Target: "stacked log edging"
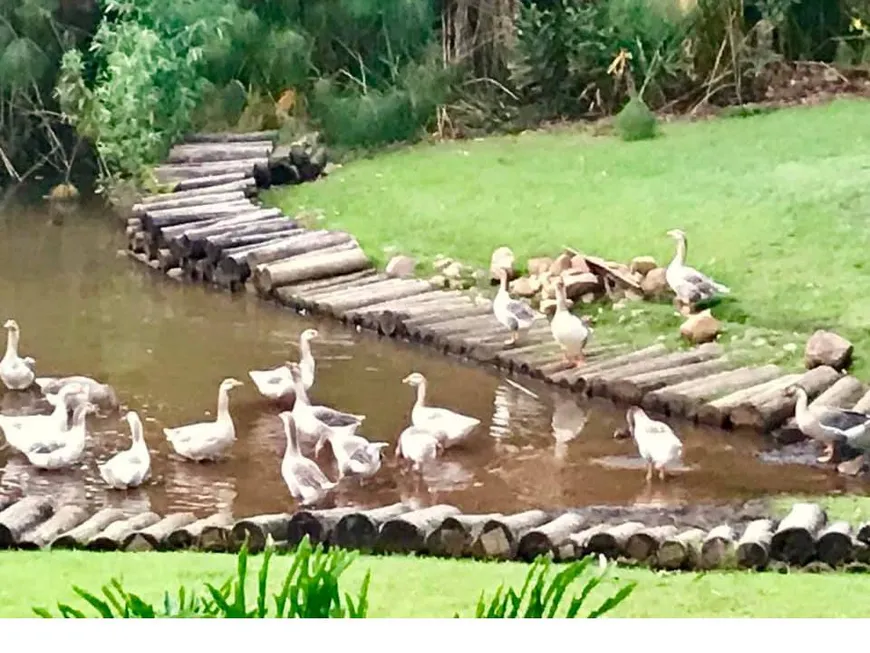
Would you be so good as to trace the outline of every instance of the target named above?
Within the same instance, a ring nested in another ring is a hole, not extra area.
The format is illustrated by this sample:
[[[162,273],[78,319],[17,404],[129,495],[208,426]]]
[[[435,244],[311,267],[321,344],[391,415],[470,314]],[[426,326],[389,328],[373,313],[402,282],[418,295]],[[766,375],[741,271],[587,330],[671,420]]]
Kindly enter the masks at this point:
[[[769,433],[786,423],[793,414],[795,401],[784,392],[791,384],[800,383],[816,401],[846,406],[870,404],[867,388],[855,378],[824,366],[801,374],[788,372],[775,365],[748,367],[736,365],[717,343],[674,352],[660,343],[630,352],[624,345],[595,342],[582,369],[566,364],[543,314],[516,347],[504,344],[509,334],[492,315],[492,302],[465,291],[438,289],[421,279],[393,278],[376,271],[351,233],[307,228],[273,208],[264,208],[250,199],[258,187],[253,168],[269,158],[245,158],[230,171],[204,170],[201,163],[169,164],[193,166],[176,185],[175,192],[143,198],[128,221],[129,250],[134,257],[176,279],[195,280],[233,291],[247,290],[300,312],[329,316],[348,325],[367,329],[386,336],[429,345],[441,351],[524,375],[576,392],[642,406],[650,411],[722,428],[747,427]],[[263,134],[252,134],[227,149],[228,143],[209,144],[214,152],[246,157],[265,152]],[[169,160],[195,160],[188,143]],[[784,435],[795,436],[795,428],[785,428]],[[192,140],[207,141],[206,135]]]
[[[567,511],[559,514],[534,509],[515,514],[463,515],[456,506],[442,504],[416,510],[401,503],[375,508],[344,507],[262,515],[237,519],[225,512],[200,518],[186,511],[161,516],[150,511],[132,515],[111,507],[92,512],[78,506],[58,506],[52,498],[31,496],[16,501],[0,512],[0,549],[73,549],[97,551],[158,551],[191,550],[235,553],[247,538],[251,552],[262,552],[270,538],[282,550],[292,550],[307,535],[312,542],[375,554],[411,554],[449,558],[530,561],[541,554],[559,561],[571,561],[592,553],[618,562],[667,570],[763,569],[808,568],[814,571],[847,568],[854,571],[870,571],[870,523],[854,528],[846,521],[829,522],[823,507],[810,503],[795,503],[786,517],[779,521],[757,512],[731,516],[730,523],[717,523],[716,510],[689,514],[659,512],[654,515],[629,509]]]

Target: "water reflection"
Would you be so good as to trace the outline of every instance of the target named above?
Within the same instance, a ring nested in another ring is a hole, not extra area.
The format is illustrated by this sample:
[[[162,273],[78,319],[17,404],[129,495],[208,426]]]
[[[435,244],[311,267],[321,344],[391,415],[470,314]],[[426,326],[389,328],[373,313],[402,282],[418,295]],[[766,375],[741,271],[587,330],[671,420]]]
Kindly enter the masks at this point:
[[[321,337],[312,343],[318,375],[310,394],[312,402],[367,416],[360,432],[368,438],[393,443],[408,424],[415,394],[400,380],[415,370],[429,379],[429,402],[482,420],[469,442],[448,452],[422,475],[404,471],[388,448],[380,474],[365,483],[347,480],[330,497],[331,504],[371,507],[401,500],[419,506],[448,503],[468,512],[509,512],[531,508],[555,509],[610,503],[716,502],[780,492],[821,492],[847,485],[824,470],[800,464],[766,464],[755,456],[763,445],[757,438],[674,425],[684,444],[688,471],[647,489],[633,440],[614,441],[611,433],[624,423],[624,409],[573,398],[527,381],[517,382],[476,367],[464,366],[426,350],[345,329],[339,325],[301,317],[244,293],[232,295],[194,285],[175,283],[149,269],[116,255],[124,236],[101,210],[66,216],[60,227],[38,210],[16,207],[0,218],[0,255],[5,267],[0,282],[4,316],[17,318],[22,330],[22,353],[36,358],[39,376],[79,374],[96,377],[115,386],[124,409],[139,411],[152,460],[152,481],[132,492],[109,492],[99,477],[96,465],[129,445],[129,434],[119,414],[89,419],[89,444],[82,466],[62,472],[37,472],[12,450],[0,451],[0,494],[50,494],[63,503],[122,506],[125,510],[148,509],[161,513],[187,509],[204,515],[219,509],[241,515],[289,510],[294,507],[279,470],[286,442],[277,414],[281,409],[260,397],[246,375],[249,369],[267,369],[298,357],[299,336],[305,328],[317,327]],[[214,414],[219,382],[229,375],[246,382],[229,399],[238,439],[226,462],[193,464],[173,456],[161,428],[189,423]],[[49,412],[51,407],[7,392],[0,400],[3,413]],[[328,450],[317,460],[332,479],[336,474]]]

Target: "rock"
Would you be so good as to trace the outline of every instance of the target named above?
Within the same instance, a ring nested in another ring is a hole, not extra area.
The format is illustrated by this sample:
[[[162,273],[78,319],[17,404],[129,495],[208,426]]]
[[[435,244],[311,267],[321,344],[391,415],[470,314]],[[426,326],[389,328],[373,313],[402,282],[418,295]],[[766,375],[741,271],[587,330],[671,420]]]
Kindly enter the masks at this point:
[[[644,299],[644,295],[630,288],[625,289],[625,298],[629,301],[641,301]]]
[[[572,300],[591,292],[595,292],[601,289],[601,283],[598,276],[589,272],[576,272],[572,270],[561,274],[565,287],[566,296]]]
[[[591,272],[585,258],[583,255],[577,254],[579,255],[574,255],[571,259],[571,269],[578,271],[587,272]]]
[[[448,287],[448,281],[444,275],[439,274],[433,276],[429,279],[429,283],[435,288],[442,289]]]
[[[551,267],[554,261],[549,257],[536,257],[528,259],[527,266],[528,274],[533,277],[543,274],[548,274]]]
[[[413,277],[416,264],[414,259],[408,256],[402,255],[398,255],[391,258],[386,267],[385,273],[388,277],[399,278]]]
[[[556,311],[557,305],[556,300],[550,299],[545,299],[540,302],[539,309],[541,313],[545,314],[548,318],[552,318]],[[567,302],[567,306],[569,310],[570,310],[574,303],[574,302],[569,299]]]
[[[433,268],[436,270],[441,271],[453,263],[453,259],[439,255],[434,259],[433,264]]]
[[[542,300],[555,300],[556,296],[555,286],[554,286],[549,277],[549,272],[546,273],[548,274],[537,277],[541,280],[541,289],[540,291]]]
[[[463,275],[463,267],[461,263],[453,261],[441,270],[441,274],[450,279],[460,279]]]
[[[634,258],[633,258],[629,267],[630,271],[640,273],[641,275],[645,275],[652,270],[658,267],[654,258],[650,256],[639,256]]]
[[[830,366],[841,371],[850,365],[853,351],[852,343],[835,333],[823,330],[817,330],[808,340],[805,350],[805,364],[808,370],[823,365]]]
[[[680,335],[694,344],[700,344],[713,341],[721,330],[721,322],[712,315],[710,308],[691,316],[680,326]]]
[[[549,270],[551,275],[555,276],[560,274],[564,271],[571,269],[572,255],[565,253],[563,253],[556,258],[551,265]]]
[[[523,277],[519,277],[510,284],[510,292],[518,296],[527,298],[532,297],[542,288],[540,282],[537,278]]]
[[[581,302],[585,304],[590,304],[594,302],[596,298],[596,294],[594,292],[590,292],[585,294],[580,297]]]
[[[515,262],[515,255],[509,247],[504,246],[496,249],[491,256],[490,271],[490,278],[497,281],[499,279],[498,272],[501,268],[508,271],[508,280],[512,280],[516,277]]]
[[[670,292],[670,290],[665,277],[667,269],[658,267],[648,272],[640,283],[642,291],[647,298],[656,298],[664,296]]]
[[[473,280],[466,278],[452,278],[447,280],[447,287],[452,290],[465,290],[471,288],[474,284]]]

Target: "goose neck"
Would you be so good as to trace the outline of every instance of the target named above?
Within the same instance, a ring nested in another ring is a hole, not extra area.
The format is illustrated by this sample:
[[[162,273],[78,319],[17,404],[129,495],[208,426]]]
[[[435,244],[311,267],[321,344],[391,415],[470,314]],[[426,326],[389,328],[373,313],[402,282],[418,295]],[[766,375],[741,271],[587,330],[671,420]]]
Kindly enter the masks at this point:
[[[687,243],[685,237],[679,237],[677,240],[675,255],[670,265],[676,267],[684,265],[687,253]]]
[[[229,394],[228,389],[221,387],[218,394],[217,415],[217,419],[218,421],[231,419],[229,408]]]
[[[9,329],[7,333],[7,344],[6,357],[18,357],[19,335],[17,329]]]

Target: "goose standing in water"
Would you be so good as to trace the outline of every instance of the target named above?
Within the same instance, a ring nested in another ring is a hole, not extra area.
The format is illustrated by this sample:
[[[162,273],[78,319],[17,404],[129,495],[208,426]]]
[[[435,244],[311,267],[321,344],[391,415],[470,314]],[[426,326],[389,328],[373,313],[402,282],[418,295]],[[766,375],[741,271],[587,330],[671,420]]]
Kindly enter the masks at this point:
[[[402,383],[416,387],[416,400],[411,413],[412,426],[421,427],[434,433],[439,442],[446,448],[456,445],[466,440],[476,427],[481,423],[479,419],[461,414],[445,408],[426,406],[427,379],[420,373],[414,372],[403,379]]]
[[[791,386],[784,391],[787,396],[796,397],[795,417],[799,430],[806,436],[825,445],[823,455],[816,459],[821,463],[831,462],[834,454],[834,447],[837,442],[842,442],[865,453],[870,447],[870,415],[854,411],[826,406],[812,407],[808,405],[808,396],[804,388],[797,386]]]
[[[295,421],[295,425],[299,435],[305,440],[306,445],[316,445],[329,437],[330,432],[337,431],[341,434],[354,434],[365,419],[365,415],[357,415],[335,410],[329,407],[311,404],[302,382],[300,367],[297,363],[287,362],[293,379],[296,399],[291,413]]]
[[[219,388],[216,420],[208,422],[201,422],[173,428],[164,428],[163,432],[176,453],[185,458],[197,462],[209,460],[215,460],[222,456],[235,441],[235,430],[234,423],[229,411],[229,391],[245,384],[233,378],[227,378],[222,381]]]
[[[587,316],[579,317],[570,312],[568,308],[564,281],[560,276],[553,281],[556,292],[557,308],[550,325],[553,338],[562,349],[566,362],[579,366],[585,364],[584,350],[592,335],[593,331],[590,325],[591,321]]]
[[[667,232],[667,235],[676,240],[677,246],[675,256],[666,269],[666,280],[669,286],[674,292],[681,311],[686,308],[690,309],[700,302],[711,299],[720,294],[730,294],[730,288],[719,283],[695,269],[685,265],[687,250],[687,239],[683,230],[675,229]]]
[[[380,470],[382,461],[381,456],[381,450],[389,446],[387,442],[370,442],[362,436],[341,431],[332,429],[322,435],[315,448],[315,456],[318,455],[324,443],[329,441],[338,466],[340,480],[347,475],[356,475],[364,479],[372,476]]]
[[[74,402],[79,403],[83,401],[88,401],[105,410],[114,410],[118,408],[119,404],[115,390],[110,385],[99,382],[89,377],[76,375],[64,377],[39,377],[34,380],[48,401],[52,401],[51,397],[59,394],[63,389],[72,384],[79,386],[78,396],[74,397]]]
[[[69,400],[81,392],[81,388],[73,383],[62,389],[58,394],[47,397],[48,401],[54,405],[54,409],[50,415],[0,416],[0,426],[8,444],[21,453],[25,453],[35,447],[60,445],[67,441],[69,428],[69,417],[68,413],[70,406],[74,408],[82,402],[75,403]]]
[[[664,481],[667,466],[680,464],[682,460],[683,444],[669,426],[663,422],[651,419],[641,408],[634,406],[627,410],[627,419],[630,433],[636,442],[640,456],[647,464],[646,481],[652,480],[654,467],[658,472],[659,479]]]
[[[291,396],[294,391],[293,380],[287,363],[270,370],[252,370],[247,373],[262,396],[272,400],[278,400]],[[318,337],[320,333],[315,329],[306,329],[300,336],[300,360],[299,364],[303,386],[307,390],[312,388],[315,377],[315,360],[311,351],[310,341]]]
[[[31,464],[39,469],[54,470],[64,468],[76,464],[82,457],[85,449],[87,433],[86,428],[86,414],[96,412],[96,406],[89,403],[82,403],[77,406],[73,415],[73,424],[62,441],[55,441],[50,444],[38,445],[24,453]],[[58,430],[56,424],[53,429]]]
[[[9,390],[26,390],[33,384],[35,377],[35,360],[31,357],[20,358],[18,350],[20,338],[20,330],[16,320],[10,319],[4,323],[4,327],[7,331],[7,349],[0,363],[0,378]]]
[[[283,423],[287,444],[281,467],[281,474],[293,498],[303,505],[309,505],[318,501],[327,495],[338,484],[329,480],[317,464],[301,454],[298,442],[295,420],[290,412],[284,411],[279,416]]]
[[[412,461],[414,471],[421,471],[424,466],[434,461],[443,450],[443,446],[441,442],[443,435],[429,430],[423,427],[411,425],[402,431],[399,437],[395,453],[396,457],[402,458]]]
[[[130,449],[118,453],[103,464],[98,466],[99,473],[104,481],[113,489],[124,490],[137,487],[150,477],[150,454],[144,439],[142,424],[137,412],[129,411],[125,417],[130,429],[132,441]]]
[[[529,304],[520,300],[512,299],[508,291],[508,272],[503,268],[499,268],[498,273],[500,281],[500,286],[493,302],[493,310],[495,316],[501,324],[511,331],[512,335],[510,339],[505,342],[506,346],[516,344],[520,335],[528,332],[537,317],[536,313]]]

